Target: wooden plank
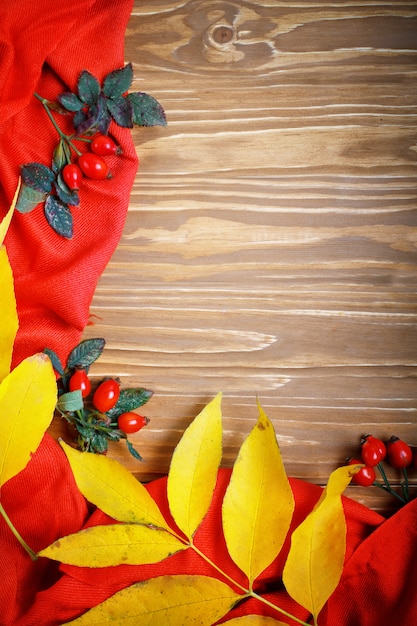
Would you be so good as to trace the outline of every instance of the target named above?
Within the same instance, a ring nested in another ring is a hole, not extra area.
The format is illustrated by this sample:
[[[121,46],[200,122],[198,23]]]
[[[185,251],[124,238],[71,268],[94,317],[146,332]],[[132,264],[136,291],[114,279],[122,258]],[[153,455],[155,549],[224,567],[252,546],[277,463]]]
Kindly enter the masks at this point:
[[[105,336],[108,349],[92,371],[96,376],[119,375],[126,386],[143,385],[156,393],[145,409],[152,422],[133,439],[147,462],[138,465],[119,444],[111,452],[144,480],[166,473],[172,451],[187,424],[218,390],[224,390],[224,465],[231,465],[240,444],[257,418],[256,396],[276,426],[289,474],[324,485],[330,471],[355,451],[364,430],[385,438],[394,433],[417,446],[416,349],[417,345],[416,248],[417,118],[416,103],[417,5],[412,2],[345,1],[297,3],[258,2],[135,2],[126,36],[126,60],[133,62],[135,77],[131,90],[148,92],[159,100],[167,113],[169,126],[133,130],[140,162],[123,237],[98,286],[90,311],[101,319],[86,329],[85,337]],[[355,497],[381,511],[395,505],[378,490],[352,489]]]

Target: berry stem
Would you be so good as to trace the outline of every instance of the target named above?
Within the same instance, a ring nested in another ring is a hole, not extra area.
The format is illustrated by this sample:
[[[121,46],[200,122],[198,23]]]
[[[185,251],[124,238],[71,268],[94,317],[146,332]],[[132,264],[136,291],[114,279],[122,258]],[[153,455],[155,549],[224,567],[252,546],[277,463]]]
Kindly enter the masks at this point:
[[[82,154],[76,147],[71,140],[71,138],[67,135],[60,129],[53,116],[48,106],[48,100],[42,97],[35,92],[34,95],[42,104],[50,120],[61,139],[67,143],[69,147],[73,149],[75,153],[79,156]]]
[[[409,501],[409,484],[407,468],[406,467],[402,468],[402,469],[404,477],[404,483],[401,484],[403,495],[406,503],[407,502]]]
[[[37,555],[28,545],[21,536],[17,530],[8,516],[1,503],[0,504],[0,513],[13,534],[19,542],[24,549],[29,555],[34,562],[38,559]]]
[[[390,486],[386,486],[379,483],[375,481],[373,484],[374,485],[396,497],[398,499],[404,504],[406,503],[406,499],[405,501],[402,496],[401,496],[393,490]]]

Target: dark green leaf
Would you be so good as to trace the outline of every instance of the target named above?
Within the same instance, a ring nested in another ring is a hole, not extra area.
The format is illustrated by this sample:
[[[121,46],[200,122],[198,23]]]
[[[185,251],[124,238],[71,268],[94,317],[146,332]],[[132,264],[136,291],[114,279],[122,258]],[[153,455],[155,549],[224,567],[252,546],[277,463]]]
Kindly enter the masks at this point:
[[[75,190],[70,190],[63,180],[61,171],[59,172],[57,177],[56,186],[56,191],[59,198],[64,204],[71,206],[79,206],[79,193]]]
[[[46,194],[37,190],[22,184],[20,189],[18,198],[16,206],[16,210],[21,213],[28,213],[35,209],[39,204],[45,200]]]
[[[122,96],[129,88],[133,79],[133,68],[131,62],[123,68],[114,71],[108,74],[105,79],[103,85],[103,93],[109,98],[116,99]]]
[[[86,70],[83,70],[79,77],[77,86],[78,90],[79,97],[84,104],[91,105],[97,102],[100,92],[100,85],[98,81],[91,73]]]
[[[87,114],[82,110],[81,110],[77,112],[76,112],[73,118],[73,122],[74,128],[77,129],[77,133],[79,128],[87,119]],[[79,133],[77,134],[82,134],[80,133]]]
[[[107,439],[104,435],[100,433],[94,432],[93,436],[91,437],[90,444],[91,451],[102,454],[107,451],[108,447],[108,443]]]
[[[46,347],[43,351],[50,359],[53,367],[55,370],[60,376],[64,375],[64,369],[59,357],[58,356],[54,351]]]
[[[140,461],[144,460],[143,459],[141,456],[133,446],[129,440],[127,438],[126,440],[126,444],[131,455],[135,458]]]
[[[141,126],[149,127],[158,125],[165,126],[167,125],[166,116],[162,107],[156,99],[146,93],[136,92],[128,95],[127,97],[132,104],[133,110],[133,120],[134,124]]]
[[[91,339],[87,339],[79,343],[69,354],[67,362],[67,367],[72,369],[75,368],[79,368],[86,369],[100,357],[105,345],[105,340],[101,338],[95,338]]]
[[[124,97],[119,98],[110,100],[107,101],[107,107],[112,117],[117,124],[122,127],[127,128],[133,128],[133,109],[130,100]]]
[[[72,237],[73,231],[73,221],[71,213],[67,206],[57,197],[50,195],[46,198],[45,207],[45,214],[47,221],[56,233],[68,239]]]
[[[57,99],[62,106],[69,111],[74,112],[78,111],[82,109],[84,105],[83,101],[78,98],[76,94],[70,92],[66,92],[59,95]]]
[[[123,413],[135,410],[149,401],[153,394],[152,391],[142,388],[127,388],[121,390],[117,404],[106,414],[113,420],[117,419],[117,417]]]
[[[66,165],[71,162],[71,155],[70,150],[66,142],[61,139],[55,149],[53,154],[52,169],[56,174]]]
[[[47,193],[51,191],[53,182],[55,178],[54,172],[46,166],[39,163],[33,162],[28,164],[23,165],[21,169],[22,179],[24,184],[40,192]]]
[[[63,412],[73,412],[81,410],[83,407],[83,402],[81,390],[75,390],[62,394],[59,398],[57,405],[58,409]]]

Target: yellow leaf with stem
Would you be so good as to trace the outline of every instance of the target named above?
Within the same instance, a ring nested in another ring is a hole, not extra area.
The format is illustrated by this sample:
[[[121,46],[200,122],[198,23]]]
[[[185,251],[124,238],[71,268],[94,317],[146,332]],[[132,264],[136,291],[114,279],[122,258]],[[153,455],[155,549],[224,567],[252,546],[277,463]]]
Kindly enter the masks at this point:
[[[6,249],[3,245],[0,245],[0,308],[0,382],[10,373],[13,350],[13,346],[18,328],[18,319],[14,288],[13,276]]]
[[[21,180],[19,177],[18,185],[13,198],[12,203],[6,215],[3,219],[0,224],[0,247],[3,243],[6,235],[10,224],[19,194],[21,184]]]
[[[187,537],[191,539],[205,515],[211,502],[217,478],[217,474],[222,454],[221,396],[220,392],[200,413],[186,429],[172,456],[167,483],[167,491],[170,511],[177,525]]]
[[[60,539],[41,551],[38,555],[59,561],[66,564],[93,568],[98,567],[107,567],[122,564],[130,564],[134,565],[151,564],[161,561],[175,553],[188,548],[188,546],[163,529],[137,524],[111,524],[90,527]]]
[[[234,618],[225,622],[222,622],[222,626],[288,626],[288,624],[275,619],[271,617],[265,616],[256,615],[252,614]]]
[[[251,589],[254,580],[278,555],[283,545],[289,529],[294,509],[294,497],[285,470],[273,426],[259,404],[259,420],[242,445],[234,465],[230,481],[224,497],[222,510],[223,528],[227,546],[230,555],[234,561],[247,576]]]
[[[22,361],[0,384],[0,487],[11,478],[23,470],[38,447],[53,417],[57,396],[57,388],[55,375],[49,358],[43,354],[37,354]]]
[[[158,506],[146,489],[127,469],[115,460],[111,459],[106,456],[89,453],[81,452],[60,441],[72,469],[77,485],[84,497],[114,519],[121,522],[146,524],[168,529],[168,526]]]
[[[316,625],[318,615],[330,596],[336,588],[341,576],[343,568],[346,548],[346,524],[341,495],[350,482],[352,477],[361,466],[350,465],[338,468],[330,475],[327,486],[313,510],[297,528],[292,533],[290,550],[283,571],[283,581],[287,591],[292,598],[312,614]]]
[[[168,575],[150,579],[141,583],[135,584],[115,594],[80,617],[68,623],[67,626],[102,626],[109,623],[113,626],[177,626],[181,625],[194,626],[210,626],[224,616],[242,596],[233,592],[229,586],[214,578],[195,575],[180,575],[172,576]]]

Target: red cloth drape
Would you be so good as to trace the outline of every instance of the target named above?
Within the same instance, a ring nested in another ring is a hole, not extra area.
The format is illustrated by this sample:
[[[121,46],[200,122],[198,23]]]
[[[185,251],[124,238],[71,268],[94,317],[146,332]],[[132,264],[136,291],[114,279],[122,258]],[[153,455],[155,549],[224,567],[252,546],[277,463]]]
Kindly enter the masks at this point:
[[[6,213],[16,188],[20,165],[34,160],[49,165],[57,137],[33,91],[53,100],[62,90],[74,89],[80,70],[87,69],[100,80],[111,71],[124,65],[123,41],[126,26],[132,7],[132,0],[74,0],[70,2],[13,0],[0,3],[0,218]],[[113,126],[112,131],[123,148],[123,156],[108,158],[114,178],[104,181],[85,181],[80,193],[81,207],[74,209],[74,238],[68,242],[54,233],[46,223],[40,206],[30,215],[15,214],[5,242],[14,272],[20,327],[15,346],[14,365],[27,356],[49,346],[65,360],[70,349],[78,342],[88,319],[89,307],[97,281],[120,239],[138,161],[129,131]],[[346,498],[344,503],[348,526],[347,560],[342,580],[320,617],[320,626],[415,626],[417,622],[417,595],[414,588],[417,577],[417,500],[413,501],[386,522],[377,514]],[[0,516],[0,626],[57,626],[74,618],[132,582],[167,573],[215,573],[193,553],[186,551],[153,566],[122,566],[100,570],[60,566],[44,558],[32,563]],[[89,525],[110,521],[101,511],[91,509],[77,489],[66,458],[58,445],[47,434],[26,468],[2,487],[1,502],[18,530],[30,546],[38,551],[58,538]],[[228,555],[221,535],[220,506],[230,473],[222,470],[219,478],[212,506],[197,535],[196,543],[236,578],[240,576]],[[304,610],[295,606],[283,589],[276,589],[286,551],[261,575],[258,590],[304,620],[308,618]],[[309,512],[320,494],[319,487],[292,479],[296,503],[295,524]],[[165,478],[148,484],[148,489],[168,516]],[[252,600],[235,609],[234,616],[266,610]],[[67,118],[58,118],[64,130],[69,131]]]

